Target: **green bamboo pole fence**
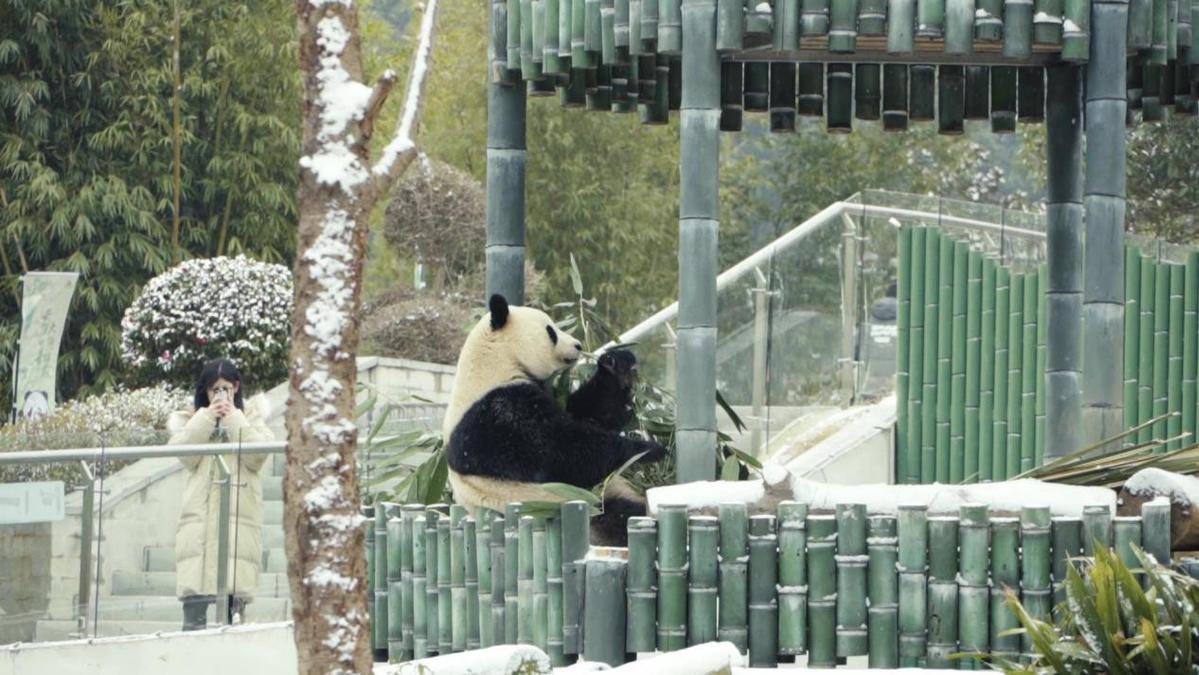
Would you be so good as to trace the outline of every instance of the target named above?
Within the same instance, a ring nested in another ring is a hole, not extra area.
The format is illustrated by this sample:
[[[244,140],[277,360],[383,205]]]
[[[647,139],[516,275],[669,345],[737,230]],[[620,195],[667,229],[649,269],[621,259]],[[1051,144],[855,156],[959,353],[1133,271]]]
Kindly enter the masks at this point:
[[[687,612],[687,511],[684,505],[663,505],[658,512],[658,604],[657,608],[658,622],[658,650],[665,652],[685,648]]]
[[[683,37],[681,4],[680,0],[658,0],[658,18],[657,49],[659,53],[670,55],[681,54]]]
[[[388,645],[388,560],[387,513],[389,505],[383,502],[377,502],[373,511],[373,540],[367,545],[370,552],[370,588],[373,601],[372,612],[372,648],[376,662],[386,660]]]
[[[1183,338],[1182,421],[1182,430],[1190,435],[1188,442],[1193,443],[1199,441],[1199,396],[1197,389],[1199,381],[1199,251],[1193,251],[1188,255],[1184,273],[1184,285],[1186,292],[1184,299]],[[1193,26],[1193,31],[1199,34]]]
[[[1031,54],[1033,17],[1033,0],[1005,0],[1003,4],[1003,56],[1011,58],[1026,58]]]
[[[468,516],[462,520],[464,563],[464,585],[466,596],[466,650],[481,648],[480,627],[480,607],[477,541],[477,523],[474,518]]]
[[[653,54],[656,49],[658,34],[658,28],[659,6],[658,0],[643,0],[642,4],[641,19],[641,29],[642,49],[644,54]]]
[[[1142,516],[1118,516],[1113,519],[1113,549],[1120,560],[1131,569],[1140,568],[1141,564],[1134,551],[1134,547],[1141,548],[1142,528]]]
[[[716,29],[716,49],[723,51],[728,51],[741,49],[743,45],[743,39],[745,16],[744,0],[718,0],[717,6]]]
[[[1000,267],[996,271],[995,330],[994,374],[994,423],[992,445],[991,479],[1001,480],[1007,477],[1008,400],[1009,402],[1009,339],[1011,276],[1007,269]]]
[[[1025,506],[1021,514],[1021,580],[1022,602],[1029,615],[1042,621],[1051,621],[1052,593],[1051,516],[1048,506]],[[1026,634],[1022,637],[1022,650],[1025,655],[1031,655],[1034,651],[1031,637]]]
[[[831,8],[828,41],[828,48],[830,52],[850,53],[856,51],[857,29],[858,0],[840,0],[833,3]],[[776,17],[776,21],[782,17]]]
[[[387,645],[388,659],[397,661],[403,658],[402,616],[403,610],[402,569],[401,560],[402,554],[401,521],[399,517],[393,516],[388,519],[387,528],[387,566],[386,570],[387,582],[388,607],[387,626]],[[399,504],[394,508],[399,511]]]
[[[437,541],[438,601],[438,632],[439,654],[454,653],[453,638],[453,623],[456,612],[453,602],[452,582],[450,519],[448,515],[443,514],[438,517],[436,532]]]
[[[1025,122],[1038,123],[1044,121],[1045,93],[1045,81],[1044,68],[1037,66],[1020,66],[1017,70],[1017,83],[1018,91],[1017,114],[1020,121]]]
[[[854,66],[855,109],[854,114],[857,119],[874,121],[881,118],[882,87],[881,80],[882,68],[880,64],[872,63],[859,63]]]
[[[598,67],[601,62],[602,52],[602,0],[584,0],[583,7],[583,48],[591,68]]]
[[[837,567],[836,642],[836,654],[838,658],[864,655],[868,654],[867,627],[867,565],[869,558],[867,552],[867,517],[865,504],[837,504],[836,509],[837,533],[835,562]]]
[[[955,516],[937,516],[928,519],[929,554],[928,579],[928,631],[927,666],[931,668],[951,668],[957,664],[950,656],[958,652],[959,608],[959,587],[957,581],[959,566],[958,558],[959,518]]]
[[[809,508],[804,504],[785,500],[778,505],[778,547],[779,551],[778,580],[778,653],[785,657],[793,657],[807,652],[807,541],[806,520]],[[725,530],[727,526],[722,513],[721,528],[721,549],[723,558]],[[720,567],[724,575],[724,562]],[[735,548],[731,542],[730,547]]]
[[[975,36],[979,41],[996,42],[1001,39],[1003,30],[1004,0],[976,0],[977,7],[975,17]]]
[[[425,584],[426,632],[426,647],[429,654],[441,654],[440,603],[440,589],[439,543],[437,525],[441,514],[430,506],[425,511],[424,535],[425,543],[425,566],[426,580]]]
[[[628,524],[629,550],[627,573],[627,618],[626,643],[628,651],[634,653],[653,652],[656,648],[656,620],[657,596],[655,588],[656,576],[655,570],[657,530],[656,522],[653,518],[638,517],[630,519]]]
[[[1140,425],[1138,395],[1138,373],[1140,354],[1139,340],[1141,318],[1140,293],[1141,257],[1139,249],[1133,246],[1127,246],[1125,253],[1125,309],[1124,332],[1124,403],[1126,424],[1131,428]],[[1134,444],[1136,440],[1135,435],[1126,441],[1126,445]]]
[[[888,131],[901,131],[907,129],[908,125],[909,91],[909,72],[907,64],[884,64],[882,74],[882,112],[883,130]]]
[[[1143,85],[1141,101],[1142,117],[1143,122],[1160,122],[1165,120],[1165,108],[1163,107],[1161,86],[1162,82],[1162,66],[1143,62],[1150,57],[1143,54],[1138,60],[1142,65],[1142,79]]]
[[[909,95],[909,116],[912,121],[931,121],[935,120],[936,71],[935,66],[924,64],[912,64],[909,69],[910,90]]]
[[[965,388],[964,396],[965,404],[964,418],[963,479],[967,482],[976,482],[979,477],[980,407],[980,380],[982,364],[981,344],[982,314],[982,255],[968,251],[966,327]]]
[[[506,57],[506,67],[515,73],[518,78],[522,67],[521,34],[521,26],[522,12],[520,0],[512,0],[504,3],[506,9],[504,15],[506,19],[506,33],[505,37]]]
[[[546,0],[546,40],[544,50],[544,61],[543,68],[545,72],[553,74],[555,81],[561,85],[569,74],[570,40],[570,0]]]
[[[1127,13],[1128,19],[1127,44],[1130,48],[1147,51],[1151,47],[1153,40],[1153,20],[1154,4],[1153,0],[1132,0],[1129,4],[1129,8]]]
[[[534,59],[534,24],[539,23],[535,18],[534,4],[533,0],[520,0],[519,4],[520,12],[520,67],[522,79],[527,82],[541,79],[542,71],[540,59]],[[536,3],[541,7],[541,0]],[[533,90],[530,85],[529,90]]]
[[[505,644],[517,644],[522,634],[526,636],[528,630],[526,612],[521,612],[521,581],[524,577],[521,572],[520,542],[519,529],[521,505],[517,503],[506,504],[504,534],[505,588],[504,593],[505,613]]]
[[[375,560],[376,552],[375,548],[376,526],[375,517],[376,507],[372,505],[364,505],[361,509],[361,513],[364,518],[362,525],[364,532],[365,555],[367,563],[367,574],[366,578],[367,590],[368,615],[370,620],[370,639],[372,658],[378,655],[375,653],[377,636],[375,627],[380,622],[375,594],[375,572],[376,564]]]
[[[945,52],[953,54],[970,54],[973,50],[975,12],[975,0],[946,0],[945,35]]]
[[[1111,510],[1106,506],[1093,505],[1084,507],[1082,518],[1082,551],[1085,556],[1093,556],[1095,546],[1110,547],[1112,540],[1112,517]]]
[[[742,503],[726,503],[719,506],[720,530],[718,593],[718,636],[721,641],[731,642],[743,653],[748,652],[748,601],[747,597],[748,559],[748,519],[746,506]]]
[[[569,501],[561,507],[562,535],[563,582],[563,634],[564,652],[568,655],[580,654],[583,650],[581,629],[583,616],[584,580],[585,558],[589,548],[589,506],[584,501]]]
[[[828,34],[830,22],[829,0],[801,0],[801,35],[809,35],[816,36]]]
[[[916,0],[888,0],[887,45],[887,51],[892,54],[911,54],[914,50],[914,31],[916,7]]]
[[[616,12],[614,0],[600,0],[600,26],[601,48],[601,59],[603,64],[610,65],[617,63],[616,42]]]
[[[630,52],[630,21],[631,5],[630,0],[616,0],[614,7],[613,35],[615,63],[627,63]],[[547,25],[549,15],[547,10]]]
[[[1010,279],[1009,296],[1010,317],[1008,322],[1007,441],[1005,453],[1005,471],[1002,477],[1007,478],[1018,474],[1020,469],[1022,421],[1023,350],[1025,280],[1028,276],[1013,274]]]
[[[887,27],[886,20],[887,4],[886,0],[860,0],[858,15],[858,31],[863,36],[885,36]]]
[[[1171,525],[1171,505],[1161,500],[1153,500],[1142,505],[1141,510],[1142,526],[1141,530],[1142,546],[1144,550],[1160,563],[1165,564],[1172,558]]]
[[[719,225],[719,175],[720,59],[715,47],[716,0],[686,0],[682,7],[682,78],[687,88],[682,92],[680,127],[680,214],[679,305],[677,339],[678,405],[676,428],[677,479],[680,483],[715,478],[716,420],[715,407],[717,232]],[[659,49],[666,49],[659,25]]]
[[[475,534],[474,552],[475,556],[474,568],[476,572],[477,594],[474,605],[477,615],[473,622],[477,630],[477,641],[480,648],[492,646],[494,637],[492,630],[491,601],[492,592],[491,573],[490,526],[495,512],[488,509],[478,508],[474,522]],[[468,585],[470,569],[468,559]]]
[[[714,516],[693,516],[688,520],[689,554],[688,570],[689,574],[687,640],[689,646],[715,641],[717,637],[717,597],[719,520]]]
[[[908,433],[906,441],[907,474],[903,478],[905,483],[919,483],[921,478],[923,400],[923,360],[925,336],[924,304],[925,248],[926,228],[921,227],[912,229],[911,244],[910,275],[912,280],[910,305],[911,309],[910,324],[909,357]]]
[[[992,66],[991,71],[991,127],[993,133],[1011,133],[1015,131],[1017,106],[1017,72],[1015,67],[1009,66]]]
[[[412,564],[413,647],[413,658],[420,659],[429,655],[428,628],[427,562],[428,558],[426,550],[427,538],[425,532],[425,510],[423,505],[410,507],[404,514],[411,514]]]
[[[1167,438],[1167,422],[1161,417],[1168,412],[1167,388],[1168,384],[1169,329],[1170,318],[1169,314],[1171,286],[1170,281],[1170,265],[1160,262],[1156,265],[1153,355],[1153,400],[1152,415],[1159,420],[1153,425],[1153,434],[1155,439],[1160,440]],[[1160,452],[1165,450],[1159,447],[1156,451]]]
[[[503,515],[496,513],[491,520],[489,531],[489,549],[491,564],[491,583],[492,593],[490,597],[491,632],[489,640],[492,645],[507,644],[507,579],[506,522]],[[510,621],[516,621],[515,616]]]
[[[868,664],[870,668],[898,668],[898,585],[896,571],[898,544],[896,517],[888,515],[874,515],[869,518],[867,545],[869,559],[867,571],[868,577],[868,639],[869,643]]]
[[[992,555],[991,562],[991,631],[990,640],[992,653],[996,658],[1017,659],[1021,641],[1018,635],[1005,634],[1020,625],[1015,615],[1006,603],[1006,592],[1010,590],[1019,597],[1020,585],[1019,554],[1019,523],[1017,518],[991,518]]]
[[[1062,35],[1062,47],[1061,56],[1064,61],[1074,63],[1083,62],[1089,59],[1090,43],[1090,21],[1091,13],[1090,0],[1066,0],[1064,6],[1064,17]]]
[[[1046,377],[1048,349],[1048,298],[1045,290],[1048,284],[1048,270],[1046,265],[1040,265],[1038,269],[1038,287],[1040,291],[1037,298],[1036,345],[1037,343],[1034,403],[1035,414],[1034,445],[1034,466],[1044,465],[1047,422]]]
[[[967,322],[968,270],[968,247],[964,241],[954,242],[953,282],[951,287],[952,299],[952,326],[951,347],[950,427],[948,482],[960,484],[965,478],[965,437]]]
[[[490,17],[492,34],[495,38],[491,51],[491,75],[488,79],[487,126],[486,281],[486,295],[501,293],[512,304],[524,304],[525,163],[526,159],[526,90],[506,75],[510,69],[520,68],[519,21],[520,14],[515,5],[508,12],[508,4],[502,0],[493,0]]]
[[[409,660],[414,658],[414,645],[415,593],[413,583],[413,574],[415,559],[414,525],[424,506],[419,505],[406,504],[401,507],[400,544],[401,590],[401,653],[400,660]]]
[[[1183,326],[1185,267],[1178,265],[1170,265],[1170,289],[1168,335],[1167,400],[1167,410],[1175,415],[1167,420],[1166,429],[1166,438],[1177,439],[1182,431],[1182,420],[1181,415],[1182,403],[1183,353]],[[1171,440],[1164,450],[1171,453],[1183,446],[1181,440]]]
[[[965,119],[970,120],[988,120],[990,115],[990,67],[980,65],[967,65],[965,69]]]
[[[1033,41],[1038,44],[1060,45],[1062,41],[1062,27],[1064,11],[1064,0],[1036,0],[1034,4],[1033,31]]]
[[[1092,4],[1092,30],[1091,53],[1086,70],[1086,173],[1084,201],[1086,229],[1084,303],[1084,362],[1109,364],[1107,368],[1086,368],[1083,372],[1084,406],[1083,410],[1084,440],[1094,443],[1123,432],[1122,373],[1111,364],[1122,363],[1123,285],[1123,240],[1125,205],[1125,176],[1126,160],[1124,123],[1127,103],[1125,65],[1128,5],[1125,0],[1095,0]]]
[[[797,114],[802,116],[819,117],[823,116],[825,103],[824,92],[824,64],[817,62],[799,63],[798,72],[798,91]]]
[[[464,651],[467,647],[467,628],[468,608],[466,581],[466,551],[463,521],[466,516],[466,508],[459,504],[452,504],[450,508],[449,522],[450,604],[452,612],[451,633],[451,651],[456,652]]]
[[[1063,606],[1067,598],[1065,583],[1068,569],[1072,559],[1080,555],[1082,551],[1082,520],[1075,517],[1053,517],[1051,521],[1052,551],[1053,602],[1054,607]]]
[[[895,436],[896,466],[895,483],[903,483],[909,475],[907,450],[910,420],[909,415],[910,375],[909,371],[911,332],[911,302],[912,282],[911,265],[912,243],[912,227],[905,225],[900,230],[898,237],[897,304],[897,365],[896,369],[897,431]]]
[[[959,532],[960,559],[959,563],[958,590],[959,605],[958,610],[958,633],[961,652],[973,654],[986,654],[989,650],[989,591],[988,584],[989,562],[989,526],[987,506],[979,504],[965,504],[960,507]],[[971,659],[963,659],[958,665],[965,669],[978,669],[978,662]]]
[[[549,648],[549,605],[547,567],[547,547],[546,518],[536,518],[533,523],[532,540],[532,610],[531,614],[532,624],[532,644],[548,654]]]
[[[980,346],[978,464],[979,481],[991,480],[994,476],[993,469],[995,381],[995,375],[1000,369],[994,362],[997,356],[995,344],[996,328],[996,310],[998,271],[994,260],[987,258],[982,263],[980,334]]]
[[[938,381],[938,352],[940,329],[939,312],[940,290],[940,257],[942,233],[936,229],[929,229],[925,237],[924,315],[925,337],[923,348],[922,405],[920,483],[932,483],[936,475],[936,424]]]
[[[809,581],[808,617],[809,621],[808,666],[813,667],[834,667],[836,663],[836,597],[837,589],[835,555],[837,528],[835,516],[828,514],[810,514],[807,518]]]
[[[939,245],[938,302],[936,352],[937,356],[936,391],[937,403],[936,408],[935,459],[933,480],[944,483],[949,481],[951,432],[950,421],[952,378],[952,344],[954,261],[954,241],[942,232]]]
[[[916,36],[924,38],[939,38],[943,36],[945,15],[945,0],[917,0],[917,19]]]
[[[1036,385],[1039,373],[1037,369],[1037,335],[1039,296],[1038,274],[1030,273],[1024,277],[1023,334],[1021,376],[1021,417],[1019,454],[1015,455],[1019,462],[1019,470],[1009,475],[1014,475],[1033,468],[1036,464],[1036,441],[1035,432],[1036,410]]]
[[[928,542],[927,507],[914,505],[901,505],[898,510],[897,532],[898,540],[898,563],[897,568],[899,581],[898,602],[899,655],[901,667],[916,667],[926,654],[927,636],[927,596],[926,573]],[[813,566],[813,583],[816,578]]]
[[[583,646],[582,653],[585,660],[605,663],[611,666],[619,666],[627,661],[624,639],[626,619],[626,563],[623,559],[587,559],[585,573],[586,587],[584,603],[584,622],[587,628],[582,634]]]
[[[755,515],[749,518],[749,568],[748,587],[749,663],[751,667],[772,667],[778,663],[778,609],[776,591],[778,559],[776,549],[775,519],[774,515]]]
[[[1145,257],[1140,264],[1140,316],[1139,339],[1138,388],[1138,420],[1143,423],[1153,418],[1153,372],[1154,356],[1153,351],[1156,302],[1156,263]],[[1153,436],[1153,425],[1147,425],[1137,433],[1137,442],[1142,444],[1151,440]]]

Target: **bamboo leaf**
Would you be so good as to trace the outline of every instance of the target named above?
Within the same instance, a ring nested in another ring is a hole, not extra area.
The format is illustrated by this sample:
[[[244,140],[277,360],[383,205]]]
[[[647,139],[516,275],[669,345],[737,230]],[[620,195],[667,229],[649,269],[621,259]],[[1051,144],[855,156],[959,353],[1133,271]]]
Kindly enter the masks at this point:
[[[725,460],[722,466],[720,474],[720,479],[724,481],[733,481],[738,480],[740,473],[740,468],[741,464],[736,455],[729,455]]]
[[[563,501],[570,501],[579,500],[587,502],[590,505],[594,505],[600,502],[600,498],[593,492],[576,486],[564,483],[545,483],[540,486],[552,494],[563,498]]]
[[[729,417],[732,422],[739,433],[744,432],[746,427],[742,420],[727,402],[718,389],[716,392],[716,400],[719,405]]]
[[[573,253],[569,253],[570,267],[570,275],[574,293],[578,296],[582,296],[583,292],[583,288],[581,276],[576,260]]]

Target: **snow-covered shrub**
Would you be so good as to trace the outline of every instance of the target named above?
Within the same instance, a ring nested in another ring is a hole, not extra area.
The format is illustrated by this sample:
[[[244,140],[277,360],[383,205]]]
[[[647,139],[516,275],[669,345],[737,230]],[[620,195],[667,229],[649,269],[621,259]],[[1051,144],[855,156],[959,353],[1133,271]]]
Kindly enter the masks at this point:
[[[122,322],[122,348],[124,358],[144,381],[164,380],[188,388],[202,365],[208,358],[227,357],[236,362],[249,382],[263,386],[272,386],[287,376],[286,364],[293,298],[291,272],[282,265],[264,263],[240,256],[189,260],[174,267],[149,281],[139,297],[127,309]]]
[[[0,452],[87,447],[112,447],[158,443],[167,441],[166,422],[171,412],[178,410],[191,410],[191,391],[164,384],[140,389],[108,392],[95,396],[65,402],[48,415],[0,427]],[[0,482],[47,480],[63,480],[71,487],[79,484],[83,475],[77,462],[55,464],[0,466]],[[114,463],[106,467],[110,473],[128,462]]]

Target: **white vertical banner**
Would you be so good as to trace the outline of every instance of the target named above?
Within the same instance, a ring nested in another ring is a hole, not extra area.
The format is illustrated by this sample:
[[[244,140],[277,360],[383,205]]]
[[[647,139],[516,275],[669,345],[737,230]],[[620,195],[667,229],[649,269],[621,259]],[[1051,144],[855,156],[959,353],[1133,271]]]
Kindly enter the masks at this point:
[[[66,317],[78,277],[75,272],[28,272],[22,276],[22,320],[13,406],[17,417],[35,417],[46,414],[53,409],[55,402],[56,372],[58,354]]]

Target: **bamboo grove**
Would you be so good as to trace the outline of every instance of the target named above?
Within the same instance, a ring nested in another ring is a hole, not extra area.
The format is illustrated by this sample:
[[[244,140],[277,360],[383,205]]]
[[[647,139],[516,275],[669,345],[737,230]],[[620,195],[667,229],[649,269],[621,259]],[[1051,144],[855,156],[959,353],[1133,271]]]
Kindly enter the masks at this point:
[[[1163,502],[1145,504],[1140,516],[1114,517],[1107,506],[1084,507],[1081,517],[1051,517],[1048,506],[1027,506],[1018,514],[990,513],[984,505],[962,505],[958,513],[930,514],[925,506],[901,506],[896,514],[868,514],[863,504],[841,504],[832,512],[816,512],[799,502],[781,502],[773,514],[748,515],[745,504],[721,504],[718,516],[689,514],[685,506],[663,505],[656,516],[629,520],[629,549],[588,549],[588,509],[584,502],[568,502],[551,516],[522,514],[521,504],[510,504],[504,514],[484,510],[471,517],[462,506],[376,503],[367,524],[375,659],[401,661],[501,644],[532,644],[546,652],[556,666],[583,659],[617,665],[645,652],[670,651],[714,640],[729,641],[749,656],[750,666],[770,667],[806,655],[809,666],[836,667],[850,657],[866,657],[870,667],[928,666],[985,669],[980,657],[1016,659],[1033,651],[1029,640],[1007,632],[1019,624],[1004,596],[1013,591],[1033,617],[1049,618],[1063,599],[1067,568],[1103,545],[1131,566],[1138,567],[1134,546],[1162,560],[1170,559],[1170,507]]]
[[[906,227],[900,230],[896,458],[900,483],[957,483],[1009,479],[1043,464],[1046,456],[1046,417],[1047,269],[1045,264],[1004,264],[1009,252],[991,256],[935,227]],[[1123,368],[1125,428],[1140,428],[1125,440],[1129,445],[1162,441],[1156,452],[1172,452],[1195,442],[1199,412],[1196,390],[1199,366],[1199,250],[1185,253],[1175,262],[1162,258],[1160,245],[1144,251],[1133,243],[1125,244],[1123,361],[1107,367]],[[1063,448],[1056,457],[1080,449]]]

